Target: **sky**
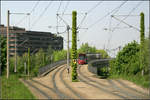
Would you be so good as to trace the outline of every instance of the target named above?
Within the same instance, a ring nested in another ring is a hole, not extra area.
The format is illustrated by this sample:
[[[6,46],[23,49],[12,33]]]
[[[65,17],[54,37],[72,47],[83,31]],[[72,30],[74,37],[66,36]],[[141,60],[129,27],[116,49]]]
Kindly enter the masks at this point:
[[[7,20],[6,22],[7,14],[7,10],[10,10],[11,15],[10,16],[10,25],[12,26],[16,26],[24,28],[26,28],[26,30],[52,32],[50,33],[56,34],[57,32],[56,25],[57,27],[57,18],[58,18],[58,28],[58,32],[65,32],[61,34],[58,34],[64,38],[64,49],[67,49],[67,42],[66,44],[67,37],[66,28],[66,24],[59,18],[62,18],[71,28],[72,26],[72,15],[71,15],[73,10],[77,11],[77,26],[79,26],[77,37],[78,41],[77,43],[78,48],[84,43],[88,42],[89,46],[94,46],[98,49],[103,49],[107,50],[110,56],[114,57],[117,53],[119,49],[116,49],[120,46],[122,47],[126,44],[134,40],[138,42],[140,41],[140,32],[135,29],[140,29],[140,13],[143,12],[145,16],[145,33],[147,37],[150,28],[149,25],[149,1],[104,1],[49,1],[44,1],[41,0],[37,1],[1,1],[1,24],[7,25]],[[70,42],[71,38],[72,32],[70,29]],[[131,25],[135,28],[131,28],[127,25]],[[23,14],[12,14],[14,13],[25,13]],[[57,12],[58,13],[60,17],[56,17]],[[119,21],[123,19],[125,19],[121,23]],[[30,13],[30,16],[25,14]],[[111,15],[115,15],[112,18]],[[78,25],[82,22],[80,26]],[[71,46],[71,42],[70,43],[70,48]],[[125,16],[120,16],[123,15]]]

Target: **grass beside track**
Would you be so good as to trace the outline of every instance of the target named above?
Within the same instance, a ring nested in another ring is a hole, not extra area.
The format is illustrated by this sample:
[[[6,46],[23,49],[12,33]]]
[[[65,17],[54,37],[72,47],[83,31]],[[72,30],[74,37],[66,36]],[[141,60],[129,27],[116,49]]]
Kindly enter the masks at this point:
[[[2,82],[1,80],[2,85],[1,83],[2,89],[1,98],[4,99],[36,99],[34,96],[29,90],[23,83],[19,81],[19,77],[16,75],[10,75],[9,79],[5,78],[7,77],[3,75],[2,78]]]
[[[111,75],[113,76],[109,76],[108,78],[113,79],[122,79],[130,81],[144,88],[150,88],[150,80],[148,75],[146,76],[132,75],[127,75],[129,76],[125,75]]]

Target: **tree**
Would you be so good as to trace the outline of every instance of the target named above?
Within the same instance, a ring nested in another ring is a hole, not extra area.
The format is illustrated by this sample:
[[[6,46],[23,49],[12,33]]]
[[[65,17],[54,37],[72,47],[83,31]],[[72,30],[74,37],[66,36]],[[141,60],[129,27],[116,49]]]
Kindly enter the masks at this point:
[[[0,39],[1,47],[1,51],[0,60],[1,58],[0,66],[0,70],[1,71],[3,72],[6,67],[7,57],[7,52],[6,39],[4,37],[0,36],[1,41]],[[1,76],[1,72],[0,73]]]
[[[76,25],[76,19],[77,13],[78,12],[74,11],[72,13],[72,49],[71,54],[72,62],[71,60],[72,72],[72,81],[77,81],[77,60],[76,62],[77,56],[77,45],[76,40],[77,42],[76,36],[77,32],[75,31],[77,30]]]
[[[109,56],[107,52],[105,50],[101,49],[102,50],[96,50],[96,53],[100,53],[101,54],[101,58],[109,58]]]
[[[78,53],[100,53],[103,59],[104,58],[108,58],[109,57],[106,51],[101,49],[99,50],[95,48],[97,47],[93,46],[94,47],[91,46],[87,43],[84,44],[83,43],[79,49],[78,48]]]
[[[80,49],[78,49],[78,53],[96,53],[96,47],[89,46],[89,45],[90,44],[86,43],[81,45]]]
[[[54,62],[66,59],[67,57],[67,51],[66,50],[62,50],[60,51],[54,51],[53,54],[53,60]]]
[[[111,73],[114,74],[119,74],[117,75],[122,74],[135,74],[139,72],[140,72],[139,64],[140,66],[139,61],[140,60],[139,57],[140,46],[136,41],[132,41],[134,42],[129,43],[118,53],[116,58],[114,62],[114,59],[112,64],[114,65],[111,65]]]

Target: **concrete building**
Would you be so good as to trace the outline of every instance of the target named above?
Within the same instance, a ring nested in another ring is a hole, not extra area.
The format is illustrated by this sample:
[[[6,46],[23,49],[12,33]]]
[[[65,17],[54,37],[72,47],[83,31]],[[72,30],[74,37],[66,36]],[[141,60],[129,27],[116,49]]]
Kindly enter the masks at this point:
[[[15,54],[15,49],[18,56],[19,54],[20,56],[24,54],[24,53],[28,51],[28,47],[29,49],[30,47],[31,53],[35,53],[41,48],[45,51],[47,50],[48,46],[52,46],[50,47],[54,50],[62,50],[63,48],[63,38],[59,36],[56,36],[56,35],[49,32],[45,32],[29,31],[24,30],[26,29],[15,27],[10,27],[10,37],[9,41],[10,45],[9,46],[10,56],[14,56]],[[6,30],[7,30],[5,26],[4,25],[0,25],[0,33],[2,36],[7,37]]]

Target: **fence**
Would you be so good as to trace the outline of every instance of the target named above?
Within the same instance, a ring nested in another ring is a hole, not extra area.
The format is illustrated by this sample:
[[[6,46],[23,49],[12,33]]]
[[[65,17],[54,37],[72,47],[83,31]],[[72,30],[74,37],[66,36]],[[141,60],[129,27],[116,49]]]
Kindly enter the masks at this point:
[[[38,76],[44,76],[49,73],[49,72],[53,70],[61,65],[68,63],[67,62],[67,60],[60,60],[62,61],[58,61],[53,63],[40,68],[39,71]]]

